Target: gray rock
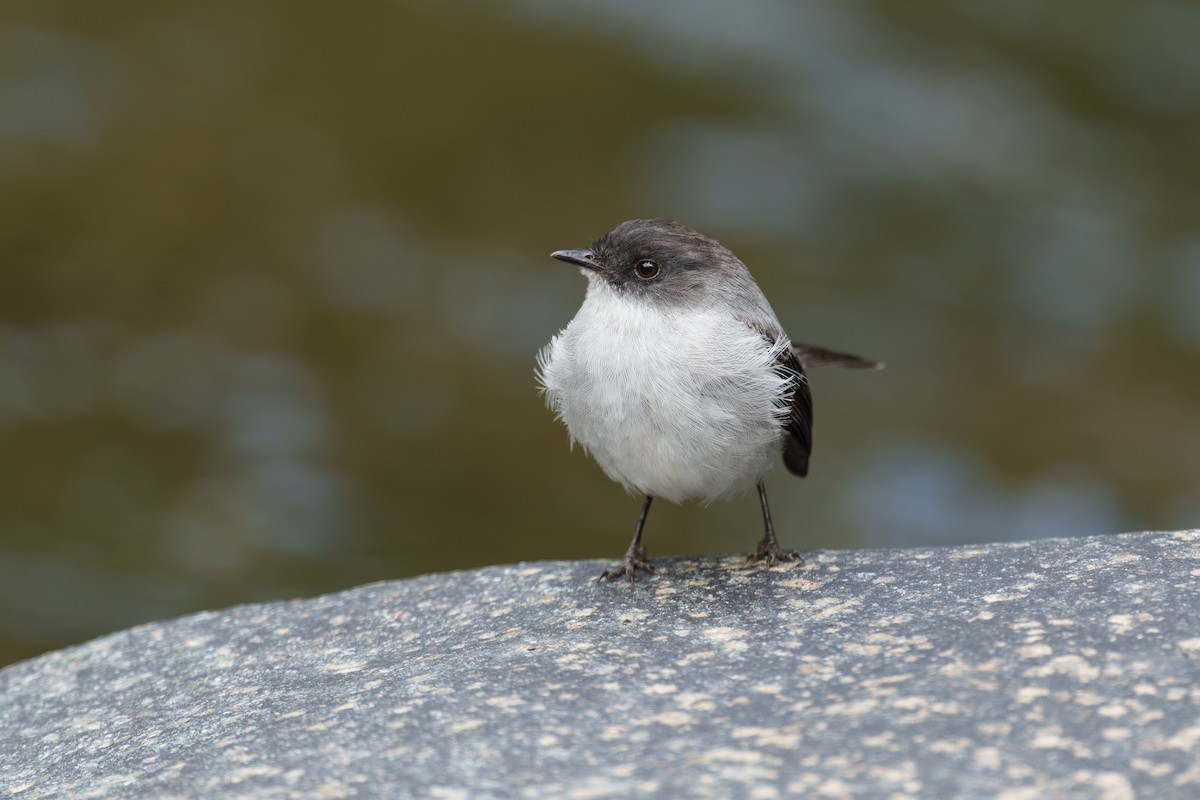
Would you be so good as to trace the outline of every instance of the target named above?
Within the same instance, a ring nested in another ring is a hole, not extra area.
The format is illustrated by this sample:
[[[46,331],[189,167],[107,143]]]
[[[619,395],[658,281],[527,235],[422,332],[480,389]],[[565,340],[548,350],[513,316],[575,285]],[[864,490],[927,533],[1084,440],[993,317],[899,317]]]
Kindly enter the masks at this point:
[[[975,547],[816,553],[805,566],[747,567],[739,560],[658,560],[668,573],[627,584],[595,583],[601,562],[521,564],[379,584],[311,600],[248,606],[139,627],[0,670],[0,798],[374,797],[586,797],[647,795],[733,797],[1200,797],[1200,533],[1142,534]]]

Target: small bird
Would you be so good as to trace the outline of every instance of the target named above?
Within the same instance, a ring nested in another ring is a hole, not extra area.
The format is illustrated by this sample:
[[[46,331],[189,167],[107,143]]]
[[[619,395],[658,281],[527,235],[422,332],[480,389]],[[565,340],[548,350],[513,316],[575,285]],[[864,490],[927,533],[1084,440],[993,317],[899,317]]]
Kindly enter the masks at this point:
[[[601,574],[600,580],[626,577],[631,584],[638,569],[656,575],[640,541],[652,499],[712,501],[734,497],[757,485],[765,532],[749,561],[795,561],[798,555],[780,547],[773,529],[763,476],[781,454],[790,473],[807,475],[812,441],[812,401],[805,366],[882,367],[880,363],[814,346],[793,345],[745,265],[719,242],[669,219],[625,221],[584,249],[554,251],[552,257],[578,267],[588,282],[585,298],[576,316],[537,354],[537,375],[548,406],[567,427],[572,444],[580,443],[608,477],[645,498],[633,537],[620,565]]]

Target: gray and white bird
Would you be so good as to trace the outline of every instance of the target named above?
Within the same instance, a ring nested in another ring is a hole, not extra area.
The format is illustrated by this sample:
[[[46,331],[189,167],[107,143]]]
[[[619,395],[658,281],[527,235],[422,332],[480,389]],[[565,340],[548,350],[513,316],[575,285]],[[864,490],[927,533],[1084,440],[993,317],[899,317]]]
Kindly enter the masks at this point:
[[[750,560],[794,561],[796,553],[781,549],[773,529],[763,476],[781,454],[790,473],[806,476],[812,443],[812,401],[805,367],[822,365],[879,368],[879,363],[813,346],[793,345],[744,263],[716,241],[672,220],[628,220],[595,241],[589,249],[557,250],[551,256],[578,267],[588,281],[584,302],[575,317],[537,355],[537,376],[547,403],[567,427],[572,442],[582,445],[610,479],[645,497],[633,538],[620,565],[601,574],[602,580],[625,576],[631,583],[637,570],[656,573],[640,541],[652,499],[712,501],[736,496],[757,485],[765,532]]]

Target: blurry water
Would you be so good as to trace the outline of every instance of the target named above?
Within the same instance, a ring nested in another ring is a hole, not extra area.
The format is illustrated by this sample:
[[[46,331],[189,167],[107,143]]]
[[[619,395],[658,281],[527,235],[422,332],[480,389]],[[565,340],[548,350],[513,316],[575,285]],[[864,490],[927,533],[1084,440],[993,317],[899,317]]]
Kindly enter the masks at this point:
[[[339,6],[309,1],[280,5],[11,3],[0,23],[0,663],[150,619],[252,600],[314,594],[365,581],[524,559],[614,557],[622,551],[638,507],[568,443],[533,387],[533,352],[575,313],[584,282],[547,252],[582,245],[626,217],[672,216],[721,239],[749,263],[793,337],[887,360],[882,374],[817,372],[814,474],[802,483],[779,471],[769,478],[782,539],[795,547],[903,546],[1196,526],[1200,515],[1200,158],[1200,10],[1185,1],[1090,5],[1085,25],[1068,7],[1028,3],[653,3],[529,0],[512,4],[379,2]],[[758,539],[754,498],[721,506],[656,507],[646,533],[651,554],[739,551]]]

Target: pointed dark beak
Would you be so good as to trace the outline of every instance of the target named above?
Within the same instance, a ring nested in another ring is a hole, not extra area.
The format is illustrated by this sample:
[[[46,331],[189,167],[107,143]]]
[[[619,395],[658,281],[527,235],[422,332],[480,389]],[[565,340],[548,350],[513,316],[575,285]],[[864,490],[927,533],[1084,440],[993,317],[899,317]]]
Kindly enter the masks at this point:
[[[594,252],[588,249],[574,249],[572,250],[561,250],[555,251],[550,255],[554,258],[567,263],[586,268],[599,271],[604,269],[604,266],[597,257]]]

